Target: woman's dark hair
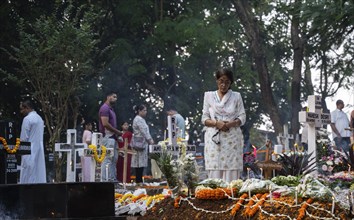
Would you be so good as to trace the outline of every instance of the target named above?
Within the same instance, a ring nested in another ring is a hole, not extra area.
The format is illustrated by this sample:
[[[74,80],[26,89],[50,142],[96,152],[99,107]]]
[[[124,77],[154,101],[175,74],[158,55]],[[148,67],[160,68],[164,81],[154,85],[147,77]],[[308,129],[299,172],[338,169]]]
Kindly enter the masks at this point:
[[[233,72],[231,70],[227,69],[220,69],[218,70],[217,70],[215,74],[216,80],[217,80],[221,77],[225,75],[230,81],[231,82],[230,86],[231,88],[231,84],[232,85],[234,81]]]
[[[92,125],[94,124],[90,121],[85,121],[84,123],[84,127],[89,126],[87,125]]]
[[[143,109],[147,107],[143,104],[140,104],[133,107],[133,108],[136,115],[140,112],[139,111],[143,110]]]

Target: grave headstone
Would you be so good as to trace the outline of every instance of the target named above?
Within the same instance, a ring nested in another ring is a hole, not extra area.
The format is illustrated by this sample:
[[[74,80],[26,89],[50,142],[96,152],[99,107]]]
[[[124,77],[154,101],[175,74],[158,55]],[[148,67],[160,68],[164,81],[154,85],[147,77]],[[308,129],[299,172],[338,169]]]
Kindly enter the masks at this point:
[[[89,164],[83,166],[83,172],[89,174],[89,177],[84,177],[84,179],[88,179],[90,183],[91,182],[102,182],[107,180],[102,180],[102,172],[108,172],[108,168],[103,168],[101,167],[101,163],[96,162],[95,158],[94,157],[94,151],[88,148],[84,150],[84,156],[87,157],[91,157],[91,160],[89,160]],[[100,155],[102,154],[101,144],[103,135],[100,133],[94,132],[92,135],[92,145],[96,147],[97,149],[97,154]],[[104,157],[113,157],[114,153],[113,149],[111,148],[106,148],[106,156]]]
[[[67,182],[74,182],[78,181],[77,169],[79,168],[81,171],[81,164],[77,165],[77,153],[81,156],[83,155],[83,151],[85,147],[86,149],[87,144],[83,143],[76,143],[76,130],[74,129],[68,129],[67,132],[67,142],[65,143],[56,143],[55,146],[55,151],[59,152],[60,153],[66,153],[67,157],[66,181]]]
[[[0,123],[0,137],[4,137],[4,142],[0,141],[0,184],[14,184],[18,182],[18,172],[17,165],[21,155],[31,154],[31,147],[29,142],[20,142],[18,149],[15,153],[8,153],[4,147],[5,141],[9,149],[14,149],[16,145],[16,138],[15,125],[12,121],[8,120],[2,120]]]
[[[317,158],[316,145],[316,129],[322,128],[321,127],[331,123],[331,115],[328,113],[322,113],[322,109],[321,96],[312,95],[308,97],[308,107],[309,111],[303,111],[299,112],[299,122],[304,123],[308,123],[308,152],[312,154],[312,158]]]
[[[283,145],[286,148],[284,149],[287,153],[287,151],[290,151],[289,144],[289,142],[292,138],[293,140],[293,135],[288,133],[288,124],[284,124],[283,127],[284,130],[283,133],[279,134],[278,139],[279,137],[279,144]]]

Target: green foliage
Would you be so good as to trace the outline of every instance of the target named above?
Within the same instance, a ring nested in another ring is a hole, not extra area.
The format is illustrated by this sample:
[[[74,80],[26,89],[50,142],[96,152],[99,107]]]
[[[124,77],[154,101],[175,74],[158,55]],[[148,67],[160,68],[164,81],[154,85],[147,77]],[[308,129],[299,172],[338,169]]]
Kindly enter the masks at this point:
[[[316,170],[316,167],[314,166],[316,162],[315,158],[312,157],[312,153],[308,154],[307,152],[291,152],[287,154],[280,154],[278,160],[282,165],[282,170],[280,171],[281,175],[288,176],[288,175],[295,176],[305,175],[310,173]]]
[[[178,167],[175,166],[172,154],[169,153],[165,150],[160,153],[158,153],[150,154],[150,158],[155,160],[161,171],[164,175],[167,181],[169,186],[171,189],[177,186],[179,186],[178,171]]]

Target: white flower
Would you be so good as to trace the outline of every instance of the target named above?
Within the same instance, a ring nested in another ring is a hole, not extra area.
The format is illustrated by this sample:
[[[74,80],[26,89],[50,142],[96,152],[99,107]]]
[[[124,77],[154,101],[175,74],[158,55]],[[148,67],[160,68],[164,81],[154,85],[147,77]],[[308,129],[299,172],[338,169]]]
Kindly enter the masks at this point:
[[[327,161],[326,164],[330,166],[332,166],[333,165],[333,161]]]
[[[326,165],[322,165],[322,169],[323,171],[327,171],[327,166]]]
[[[340,158],[335,158],[334,162],[337,166],[341,161]]]

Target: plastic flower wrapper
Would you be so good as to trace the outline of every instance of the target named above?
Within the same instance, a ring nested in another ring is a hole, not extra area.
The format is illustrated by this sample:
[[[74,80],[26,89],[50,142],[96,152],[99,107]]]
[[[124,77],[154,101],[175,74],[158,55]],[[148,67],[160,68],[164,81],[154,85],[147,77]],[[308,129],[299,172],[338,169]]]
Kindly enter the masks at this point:
[[[217,188],[227,188],[229,184],[221,179],[209,178],[210,179],[206,179],[198,183],[198,185],[203,185],[205,187],[209,187],[214,189]]]
[[[299,194],[304,197],[311,197],[323,200],[329,199],[333,196],[333,192],[319,181],[312,176],[314,175],[309,174],[305,176],[303,180],[303,183],[299,185]]]
[[[281,188],[281,187],[272,182],[273,181],[267,180],[251,179],[247,179],[243,184],[240,190],[238,191],[241,193],[246,193],[249,191],[253,192],[254,193],[264,193],[269,191],[269,187],[270,187],[274,190]]]

